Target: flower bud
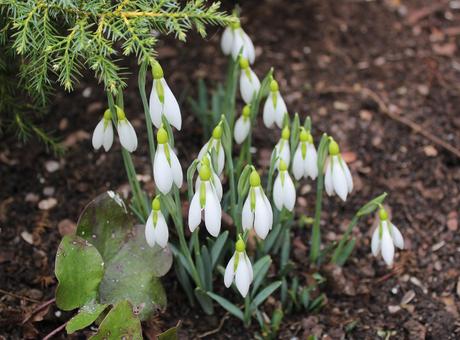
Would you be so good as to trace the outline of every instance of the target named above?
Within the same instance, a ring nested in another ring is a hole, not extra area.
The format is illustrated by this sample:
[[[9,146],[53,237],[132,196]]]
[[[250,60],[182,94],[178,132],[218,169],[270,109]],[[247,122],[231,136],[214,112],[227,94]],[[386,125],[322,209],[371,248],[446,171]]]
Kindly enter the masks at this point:
[[[253,170],[250,175],[250,183],[251,187],[256,187],[260,186],[261,180],[260,182],[260,177],[256,170]]]
[[[242,57],[241,56],[239,64],[242,70],[246,70],[249,66],[249,63],[247,59]]]
[[[161,207],[160,199],[158,197],[154,197],[156,198],[152,201],[152,210],[155,211],[159,211]]]
[[[168,142],[168,135],[167,131],[163,128],[160,128],[157,133],[157,140],[158,144],[164,144]]]
[[[112,116],[111,111],[109,108],[106,111],[105,109],[104,115],[104,119],[107,121],[111,120]]]
[[[242,112],[242,116],[248,118],[250,117],[250,113],[251,109],[250,105],[245,105]]]
[[[340,153],[340,149],[339,146],[335,140],[331,138],[330,140],[329,147],[329,153],[331,156],[335,156],[339,154]]]
[[[284,127],[286,128],[283,128],[281,138],[282,136],[282,139],[288,140],[290,136],[290,131],[288,127]]]
[[[379,217],[381,221],[384,221],[388,219],[388,214],[384,208],[382,208],[384,207],[380,208],[379,213]]]
[[[211,172],[209,166],[208,166],[205,164],[203,164],[200,169],[199,172],[199,176],[201,180],[202,181],[206,181],[210,180],[211,176]]]
[[[126,116],[124,112],[120,107],[116,106],[116,111],[118,120],[120,120],[121,121],[126,119]]]
[[[215,127],[213,131],[212,135],[214,139],[220,139],[222,136],[223,130],[222,132],[222,127],[219,125]]]
[[[278,82],[276,80],[272,80],[270,83],[270,90],[271,92],[275,92],[279,91],[279,89]]]
[[[245,250],[245,244],[244,242],[240,237],[236,243],[236,244],[235,248],[237,252],[244,252]]]
[[[288,167],[287,166],[287,165],[283,159],[280,159],[279,164],[279,171],[286,171]]]

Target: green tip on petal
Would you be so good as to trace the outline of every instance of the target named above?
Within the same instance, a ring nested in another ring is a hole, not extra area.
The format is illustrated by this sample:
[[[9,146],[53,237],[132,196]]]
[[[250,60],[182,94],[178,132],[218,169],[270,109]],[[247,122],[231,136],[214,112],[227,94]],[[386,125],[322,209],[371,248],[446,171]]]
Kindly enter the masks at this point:
[[[384,208],[380,208],[379,212],[379,216],[380,220],[384,221],[388,219],[388,214]]]
[[[210,161],[208,157],[206,156],[207,157],[203,157],[203,160],[202,158],[201,163],[202,165],[210,167]]]
[[[249,63],[247,59],[242,57],[241,57],[239,62],[241,69],[246,70],[248,67],[249,69]]]
[[[303,128],[302,127],[299,138],[301,142],[306,142],[310,139],[308,138],[309,133]]]
[[[282,171],[286,171],[287,169],[287,165],[283,159],[280,159],[279,164],[279,170]]]
[[[277,92],[279,89],[278,82],[276,80],[272,80],[270,83],[270,91],[273,92]]]
[[[116,106],[116,111],[118,120],[125,120],[126,118],[125,112],[120,108],[121,107]]]
[[[243,117],[249,117],[250,115],[251,108],[250,105],[245,105],[242,112]]]
[[[236,243],[236,244],[235,248],[237,252],[244,252],[245,250],[245,245],[244,241],[240,238],[239,239]]]
[[[258,172],[255,170],[253,170],[250,175],[250,184],[252,187],[256,187],[260,186],[261,181]]]
[[[157,140],[158,144],[164,144],[168,142],[168,135],[167,131],[163,128],[160,128],[157,133]]]
[[[340,149],[339,146],[336,141],[332,138],[330,139],[329,148],[329,154],[332,156],[338,155],[340,153]]]
[[[107,121],[111,120],[112,116],[111,111],[112,110],[108,109],[106,111],[105,109],[104,115],[104,119]]]
[[[290,131],[288,127],[284,127],[286,128],[283,128],[281,138],[282,136],[282,139],[288,140],[290,136]]]
[[[215,127],[213,131],[212,135],[214,139],[220,139],[222,136],[223,131],[221,126],[219,125]]]
[[[205,164],[203,164],[200,169],[199,172],[200,179],[203,181],[209,181],[211,177],[211,172],[209,166]]]
[[[240,24],[239,19],[238,21],[232,22],[230,25],[231,28],[235,30],[236,29],[240,28],[241,27]]]
[[[162,68],[158,62],[154,64],[153,69],[153,75],[154,79],[160,79],[164,77],[164,74]]]
[[[161,207],[160,199],[158,197],[154,197],[156,198],[152,201],[152,210],[155,211],[159,211]]]

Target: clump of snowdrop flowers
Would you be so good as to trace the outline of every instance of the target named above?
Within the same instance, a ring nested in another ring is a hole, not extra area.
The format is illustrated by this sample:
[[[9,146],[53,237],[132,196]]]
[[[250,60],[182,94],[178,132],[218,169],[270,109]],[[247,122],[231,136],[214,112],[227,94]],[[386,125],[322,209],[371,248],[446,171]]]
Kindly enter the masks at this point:
[[[310,132],[306,131],[302,126],[299,138],[300,140],[298,146],[296,150],[293,158],[292,171],[294,176],[296,180],[300,180],[303,177],[307,178],[316,179],[318,172],[317,157],[317,153],[315,147],[313,143],[313,138]]]
[[[272,160],[274,156],[275,157],[279,157],[278,158],[275,164],[278,168],[280,160],[283,160],[289,167],[290,161],[290,148],[289,144],[290,132],[289,128],[286,126],[282,131],[280,140],[279,140],[274,149],[272,153]]]
[[[245,105],[242,111],[242,115],[238,118],[235,124],[234,131],[234,138],[236,143],[239,144],[243,143],[243,142],[247,137],[249,133],[251,126],[251,119],[250,115],[251,113],[251,109],[250,105]]]
[[[235,246],[235,251],[233,255],[227,265],[225,270],[224,279],[224,284],[228,289],[231,285],[234,280],[238,290],[243,297],[247,297],[246,296],[249,290],[249,287],[253,280],[253,271],[252,266],[250,260],[245,251],[245,244],[242,238],[240,236]]]
[[[395,250],[395,246],[401,249],[405,248],[404,247],[404,240],[402,235],[398,228],[389,221],[387,213],[383,207],[381,207],[378,214],[379,218],[379,225],[375,230],[372,236],[371,246],[372,254],[376,257],[381,252],[383,258],[387,265],[390,266],[393,264]]]
[[[162,123],[162,118],[164,115],[168,122],[177,129],[180,130],[182,122],[180,109],[177,101],[174,95],[170,89],[164,77],[163,71],[158,62],[153,67],[153,84],[149,102],[150,115],[152,122],[156,128],[160,128]]]
[[[261,85],[259,80],[256,74],[252,70],[249,66],[248,60],[244,58],[241,58],[240,61],[241,72],[239,84],[240,84],[240,88],[241,96],[245,103],[249,104],[259,91]]]
[[[196,191],[191,201],[189,209],[188,222],[190,231],[193,232],[201,222],[202,212],[204,209],[204,219],[206,228],[212,236],[217,237],[220,231],[221,225],[221,217],[222,213],[219,199],[211,181],[212,174],[209,166],[205,164],[202,164],[199,170],[200,184],[199,190]]]
[[[208,166],[211,171],[212,176],[211,176],[210,180],[213,187],[219,199],[219,201],[221,201],[223,196],[223,190],[221,182],[219,177],[215,172],[212,165],[209,155],[208,155],[204,157],[198,166],[199,170],[201,166],[201,164]],[[199,191],[202,182],[200,176],[198,176],[196,180],[195,189],[195,191]]]
[[[152,202],[152,210],[147,220],[145,228],[145,234],[146,240],[149,246],[153,247],[157,244],[164,249],[167,245],[169,236],[168,228],[164,216],[161,211],[161,206],[160,201],[157,196]]]
[[[331,138],[329,145],[329,156],[326,162],[325,185],[326,192],[330,196],[335,193],[344,201],[346,201],[347,195],[352,192],[353,188],[353,182],[351,174],[349,169],[347,165],[341,156],[339,147],[335,140]]]
[[[225,28],[221,40],[221,47],[224,55],[232,55],[233,59],[236,60],[239,54],[244,58],[248,59],[249,63],[253,64],[255,60],[255,49],[253,44],[250,38],[244,31],[241,27],[239,23],[235,23]]]
[[[288,167],[286,163],[282,160],[280,160],[278,170],[279,168],[279,172],[277,178],[275,179],[273,191],[273,198],[275,205],[280,212],[283,207],[290,211],[293,211],[296,199],[296,193],[294,184],[288,172]]]
[[[172,187],[173,183],[179,188],[182,186],[183,180],[183,175],[180,163],[174,151],[168,143],[168,133],[162,126],[157,133],[157,142],[158,146],[155,155],[153,165],[153,174],[155,183],[160,192],[166,195],[169,193]]]
[[[103,145],[105,152],[109,151],[113,143],[113,134],[112,117],[110,109],[107,109],[104,113],[104,115],[100,122],[97,125],[93,133],[92,140],[92,144],[95,150],[98,150]]]
[[[273,212],[270,203],[265,194],[261,185],[260,177],[256,170],[253,168],[249,178],[250,187],[247,199],[245,200],[242,211],[242,224],[243,230],[249,230],[253,228],[258,236],[262,239],[265,239],[273,224]]]
[[[280,128],[284,127],[283,126],[284,117],[287,113],[287,108],[285,103],[280,93],[278,84],[276,80],[272,80],[270,83],[270,92],[268,96],[264,105],[263,112],[263,120],[266,127],[268,128],[272,127],[274,123]]]
[[[223,132],[221,125],[219,124],[214,128],[211,139],[203,146],[198,155],[198,159],[201,161],[205,155],[212,152],[214,148],[217,158],[217,175],[221,174],[224,168],[225,162],[225,155],[221,139]]]
[[[118,120],[117,125],[117,129],[121,144],[127,151],[132,152],[137,149],[138,142],[136,133],[132,125],[127,119],[125,114],[123,110],[117,106],[116,111]]]

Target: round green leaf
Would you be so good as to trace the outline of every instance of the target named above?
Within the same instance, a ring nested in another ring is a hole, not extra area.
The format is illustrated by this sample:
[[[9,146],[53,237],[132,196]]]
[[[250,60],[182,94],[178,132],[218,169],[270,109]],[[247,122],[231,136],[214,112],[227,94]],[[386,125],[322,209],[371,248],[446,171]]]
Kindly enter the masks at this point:
[[[66,330],[68,334],[70,334],[76,331],[84,328],[92,324],[105,309],[109,305],[105,304],[98,304],[93,300],[81,307],[78,313],[66,323]]]

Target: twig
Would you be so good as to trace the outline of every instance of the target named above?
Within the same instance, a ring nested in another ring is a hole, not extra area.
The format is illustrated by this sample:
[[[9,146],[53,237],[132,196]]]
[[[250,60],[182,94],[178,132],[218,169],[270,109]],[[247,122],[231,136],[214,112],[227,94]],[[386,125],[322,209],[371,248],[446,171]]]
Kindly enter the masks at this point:
[[[43,303],[36,308],[26,316],[22,322],[22,324],[24,324],[35,314],[39,311],[43,309],[49,305],[55,302],[56,299],[54,298]]]
[[[421,135],[435,144],[441,147],[450,152],[454,155],[460,159],[460,150],[451,145],[435,135],[429,132],[420,125],[405,117],[401,116],[395,112],[392,112],[378,94],[368,88],[364,88],[358,87],[354,88],[336,87],[331,87],[321,90],[322,93],[349,93],[354,94],[358,93],[365,97],[370,98],[376,102],[379,107],[380,111],[385,114],[392,119],[412,129],[416,133]]]
[[[407,17],[406,21],[409,25],[413,25],[417,23],[421,20],[430,15],[444,8],[448,3],[448,1],[444,0],[443,1],[429,5],[413,12]]]
[[[224,316],[221,320],[218,327],[217,328],[206,332],[198,335],[198,338],[203,338],[219,332],[222,328],[224,324],[225,320],[229,318],[229,314],[228,313],[224,315]]]
[[[20,299],[24,299],[24,300],[36,303],[40,303],[41,301],[30,298],[25,296],[19,295],[16,294],[2,289],[0,289],[0,293],[14,297]]]
[[[48,334],[43,338],[43,340],[47,340],[50,339],[50,338],[64,329],[67,323],[66,321],[65,323],[60,326]]]

